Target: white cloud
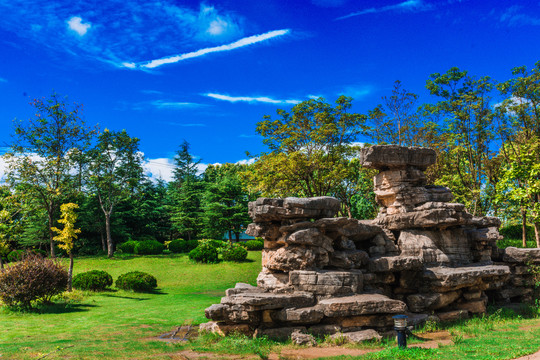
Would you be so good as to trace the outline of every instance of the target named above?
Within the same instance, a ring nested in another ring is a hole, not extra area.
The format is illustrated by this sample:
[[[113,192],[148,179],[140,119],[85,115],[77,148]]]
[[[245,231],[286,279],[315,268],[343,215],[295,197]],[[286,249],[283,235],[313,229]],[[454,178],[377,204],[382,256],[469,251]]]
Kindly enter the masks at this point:
[[[263,96],[231,96],[223,94],[212,93],[208,93],[203,95],[219,100],[231,102],[246,102],[253,103],[258,102],[274,104],[297,104],[301,102],[298,100],[278,100]]]
[[[205,106],[202,104],[187,102],[177,102],[160,100],[156,100],[151,102],[152,105],[159,109],[176,109],[191,108]]]
[[[251,45],[288,34],[290,31],[288,28],[283,30],[277,30],[268,32],[263,34],[246,37],[232,43],[215,47],[205,48],[196,51],[160,59],[150,61],[137,66],[144,68],[155,68],[167,64],[177,63],[177,62],[206,55],[212,53],[228,51]]]
[[[7,83],[8,82],[7,79],[0,77],[0,82]]]
[[[371,86],[367,85],[352,85],[350,86],[346,86],[343,90],[338,93],[340,94],[344,94],[344,95],[352,97],[354,99],[358,99],[362,98],[371,94],[373,90]]]
[[[67,22],[68,26],[71,30],[76,32],[80,37],[84,36],[91,27],[91,23],[88,22],[84,23],[82,22],[82,18],[78,16],[72,16]]]
[[[173,177],[174,164],[173,159],[163,158],[146,159],[143,164],[143,168],[145,173],[152,181],[157,181],[159,178],[167,182],[172,181]]]
[[[253,164],[256,160],[255,158],[251,158],[249,159],[243,159],[236,162],[236,164],[243,165],[248,165]]]
[[[392,5],[389,5],[377,8],[369,8],[361,10],[335,19],[337,20],[341,20],[352,17],[362,15],[393,11],[410,12],[416,12],[425,11],[433,9],[433,7],[431,4],[427,4],[422,0],[407,0],[400,3]]]
[[[536,26],[540,25],[540,17],[535,17],[521,12],[521,6],[516,5],[508,8],[500,17],[500,21],[509,25],[509,26],[513,26],[528,25]]]

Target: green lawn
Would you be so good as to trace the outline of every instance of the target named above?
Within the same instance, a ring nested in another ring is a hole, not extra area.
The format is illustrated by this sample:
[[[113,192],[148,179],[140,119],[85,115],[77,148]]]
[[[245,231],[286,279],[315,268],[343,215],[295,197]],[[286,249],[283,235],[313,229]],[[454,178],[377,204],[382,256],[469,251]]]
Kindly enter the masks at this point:
[[[96,269],[108,271],[115,280],[120,274],[134,270],[148,272],[157,278],[159,291],[154,294],[139,294],[122,291],[115,291],[93,294],[87,293],[82,301],[63,306],[44,307],[40,313],[14,313],[4,309],[0,310],[0,359],[35,359],[59,348],[66,348],[50,355],[47,359],[63,358],[76,359],[142,359],[157,354],[174,351],[176,347],[159,341],[144,340],[159,335],[187,322],[198,323],[205,322],[204,309],[213,303],[217,303],[224,294],[224,290],[234,286],[237,281],[254,284],[261,267],[261,252],[249,252],[249,263],[194,264],[185,255],[130,257],[113,259],[101,258],[80,258],[75,260],[75,273]]]
[[[259,354],[262,358],[271,353],[279,353],[284,348],[293,345],[276,343],[263,339],[251,339],[244,337],[232,337],[223,339],[209,334],[189,343],[171,344],[151,339],[184,324],[205,322],[204,308],[219,301],[225,290],[238,282],[254,283],[261,266],[261,256],[259,251],[249,253],[250,262],[203,265],[192,263],[185,255],[130,257],[111,259],[94,257],[75,259],[75,273],[96,269],[108,271],[115,279],[121,274],[135,269],[153,274],[158,280],[158,292],[151,294],[139,294],[122,291],[114,291],[99,293],[85,293],[82,300],[40,308],[35,312],[21,313],[0,309],[0,359],[38,359],[49,354],[45,359],[171,359],[170,355],[183,349],[224,354]],[[344,346],[355,347],[382,348],[382,351],[368,354],[357,359],[508,359],[532,353],[540,348],[540,320],[536,318],[526,319],[509,312],[498,313],[482,319],[476,318],[459,324],[447,325],[446,329],[453,335],[454,344],[437,349],[418,349],[396,350],[395,340],[386,340],[381,343]],[[319,346],[331,346],[327,342]]]

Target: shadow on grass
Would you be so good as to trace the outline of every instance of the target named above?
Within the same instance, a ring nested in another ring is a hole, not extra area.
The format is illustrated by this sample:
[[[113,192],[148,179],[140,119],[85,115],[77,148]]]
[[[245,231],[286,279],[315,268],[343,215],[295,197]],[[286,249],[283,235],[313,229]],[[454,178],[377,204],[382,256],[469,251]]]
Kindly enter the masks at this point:
[[[50,304],[42,304],[28,311],[43,314],[63,314],[89,311],[92,307],[93,308],[97,307],[97,305],[87,304],[79,304],[67,303],[69,304],[61,303],[54,303]]]
[[[118,295],[116,290],[105,293],[101,293],[100,295],[105,297],[109,297],[126,299],[130,299],[140,301],[147,300],[150,298],[140,298],[135,296],[137,295],[143,296],[146,295],[166,295],[169,293],[164,292],[160,289],[155,289],[155,290],[144,292],[134,292],[132,293],[134,296]]]

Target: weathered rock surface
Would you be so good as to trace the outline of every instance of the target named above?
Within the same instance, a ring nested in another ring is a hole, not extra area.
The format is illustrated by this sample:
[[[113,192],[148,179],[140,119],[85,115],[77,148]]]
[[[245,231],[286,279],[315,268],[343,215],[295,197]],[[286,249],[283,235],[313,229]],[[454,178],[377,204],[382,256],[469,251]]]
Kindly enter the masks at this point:
[[[399,168],[405,168],[408,166],[412,166],[424,171],[429,166],[435,163],[436,159],[436,155],[435,151],[431,149],[414,147],[410,148],[393,145],[376,145],[370,147],[361,149],[359,153],[360,163],[365,167],[381,170]]]
[[[401,301],[392,299],[386,296],[379,294],[359,294],[357,295],[327,299],[319,301],[319,305],[324,309],[324,313],[326,317],[348,316],[396,313],[405,312],[407,308],[405,303]]]
[[[366,341],[375,340],[381,340],[382,336],[376,331],[372,329],[363,330],[354,332],[337,333],[329,337],[334,340],[339,340],[344,339],[350,342],[355,343],[361,343]]]
[[[281,339],[290,337],[298,344],[313,344],[313,338],[305,333],[320,335],[334,334],[335,338],[358,342],[381,337],[373,328],[384,333],[392,330],[394,314],[407,314],[412,327],[427,321],[452,321],[485,312],[488,301],[508,303],[533,301],[534,279],[528,268],[529,263],[540,264],[540,249],[498,249],[500,220],[490,217],[472,217],[463,204],[451,203],[454,197],[448,188],[426,184],[425,169],[435,162],[435,152],[428,149],[400,147],[394,145],[369,147],[359,152],[364,166],[381,170],[374,178],[374,190],[380,209],[375,220],[359,220],[333,216],[340,210],[340,202],[332,197],[271,199],[261,198],[249,204],[249,212],[254,222],[247,227],[247,234],[263,237],[262,270],[257,279],[257,288],[243,283],[227,290],[220,303],[206,309],[205,314],[212,321],[200,327],[223,335],[236,332]]]

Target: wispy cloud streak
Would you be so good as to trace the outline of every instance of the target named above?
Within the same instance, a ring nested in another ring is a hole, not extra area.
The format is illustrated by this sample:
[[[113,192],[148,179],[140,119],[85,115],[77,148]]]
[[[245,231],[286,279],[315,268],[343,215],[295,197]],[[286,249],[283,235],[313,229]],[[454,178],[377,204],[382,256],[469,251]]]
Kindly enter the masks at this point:
[[[229,51],[262,42],[288,34],[291,30],[287,29],[283,29],[281,30],[275,30],[262,34],[246,37],[232,43],[213,47],[205,48],[195,51],[187,53],[164,58],[158,59],[136,64],[137,63],[122,63],[122,66],[133,69],[138,68],[143,68],[152,69],[163,65],[176,63],[184,60],[199,57],[213,53]]]
[[[371,14],[385,12],[393,11],[412,12],[417,12],[430,10],[434,7],[430,4],[426,4],[421,0],[407,0],[397,4],[385,6],[377,8],[369,8],[340,17],[339,17],[334,20],[341,20],[361,15]]]
[[[540,17],[535,17],[525,13],[521,12],[521,6],[512,6],[505,11],[500,17],[500,21],[509,25],[510,26],[516,26],[529,25],[536,26],[540,25]]]
[[[203,95],[219,100],[226,101],[235,103],[236,102],[244,102],[255,103],[257,102],[273,104],[297,104],[301,102],[298,100],[283,100],[273,99],[269,97],[259,96],[260,97],[244,96],[231,96],[223,94],[212,93],[208,93]]]

